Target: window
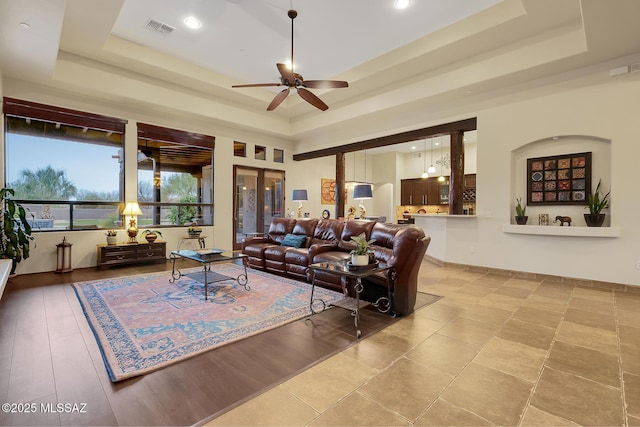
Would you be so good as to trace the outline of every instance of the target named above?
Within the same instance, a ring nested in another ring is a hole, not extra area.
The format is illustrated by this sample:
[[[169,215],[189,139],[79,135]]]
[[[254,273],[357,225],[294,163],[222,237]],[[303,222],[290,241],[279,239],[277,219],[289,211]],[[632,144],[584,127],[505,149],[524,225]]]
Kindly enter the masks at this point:
[[[113,228],[121,225],[119,207],[123,199],[123,140],[125,120],[9,98],[3,98],[3,107],[5,118],[5,178],[6,186],[15,190],[15,198],[32,212],[32,227],[37,231],[72,230],[94,228]]]
[[[202,225],[213,225],[213,158],[215,137],[161,127],[138,122],[138,200],[144,215],[138,217],[138,227],[169,225],[188,225],[195,223]]]
[[[274,162],[283,163],[284,163],[284,150],[274,148]]]
[[[246,157],[246,143],[239,142],[235,141],[234,144],[234,156],[239,157]]]
[[[256,145],[255,148],[255,159],[258,160],[266,160],[266,147]]]

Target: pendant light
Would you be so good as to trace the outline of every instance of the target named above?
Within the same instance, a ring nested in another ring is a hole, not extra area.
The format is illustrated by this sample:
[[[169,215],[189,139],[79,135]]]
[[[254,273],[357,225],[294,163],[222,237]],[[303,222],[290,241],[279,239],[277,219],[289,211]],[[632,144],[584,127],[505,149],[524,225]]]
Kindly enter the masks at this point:
[[[430,166],[427,171],[429,174],[433,174],[436,173],[436,169],[433,165],[433,138],[431,138],[431,144],[430,157],[431,163],[430,161]]]
[[[438,181],[440,182],[444,182],[445,180],[445,178],[442,173],[442,137],[439,138],[440,142],[440,156],[441,156],[439,164],[440,164],[440,176],[438,177]]]
[[[428,174],[426,164],[426,138],[424,141],[424,149],[423,153],[424,161],[423,173],[421,174],[421,178],[428,178],[429,175]]]

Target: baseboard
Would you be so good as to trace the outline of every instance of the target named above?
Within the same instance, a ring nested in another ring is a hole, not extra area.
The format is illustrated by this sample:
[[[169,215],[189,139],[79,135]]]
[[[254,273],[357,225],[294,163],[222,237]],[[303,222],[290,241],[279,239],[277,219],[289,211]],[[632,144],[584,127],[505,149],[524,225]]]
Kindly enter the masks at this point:
[[[571,285],[576,285],[601,289],[613,290],[636,293],[640,293],[640,286],[623,284],[594,280],[576,278],[537,273],[526,272],[478,266],[454,263],[446,262],[432,256],[425,254],[424,259],[439,266],[473,272],[491,274],[522,279],[551,281]]]

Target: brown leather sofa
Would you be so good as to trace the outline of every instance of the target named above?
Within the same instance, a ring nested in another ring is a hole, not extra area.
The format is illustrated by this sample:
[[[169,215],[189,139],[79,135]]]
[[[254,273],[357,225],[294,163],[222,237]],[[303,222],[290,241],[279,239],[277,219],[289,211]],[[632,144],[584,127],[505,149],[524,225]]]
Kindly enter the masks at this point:
[[[412,314],[416,300],[418,272],[424,255],[430,242],[430,237],[426,236],[421,228],[414,225],[396,225],[370,221],[306,218],[302,219],[282,218],[275,218],[272,222],[268,233],[264,236],[250,237],[243,244],[243,253],[248,255],[248,263],[250,267],[298,279],[309,281],[308,267],[311,263],[326,262],[348,259],[353,248],[351,237],[364,233],[367,239],[375,239],[373,246],[375,259],[388,264],[395,268],[395,284],[392,294],[395,312],[399,315]],[[374,301],[380,296],[387,295],[385,276],[370,276],[365,281],[365,290],[362,296],[365,300]],[[351,284],[336,274],[317,272],[315,278],[317,285],[340,292],[345,288],[352,294]],[[287,235],[294,235],[304,242],[301,247],[282,245]]]

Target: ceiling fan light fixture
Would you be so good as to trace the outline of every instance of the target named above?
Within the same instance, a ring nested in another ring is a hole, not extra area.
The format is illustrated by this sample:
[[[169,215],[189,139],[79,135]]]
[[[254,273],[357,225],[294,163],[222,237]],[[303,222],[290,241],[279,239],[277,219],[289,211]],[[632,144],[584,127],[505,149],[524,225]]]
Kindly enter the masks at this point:
[[[277,63],[276,66],[280,75],[280,83],[261,83],[232,85],[232,88],[253,87],[272,87],[285,86],[286,88],[277,94],[268,106],[266,111],[272,111],[280,105],[289,94],[290,89],[296,89],[297,94],[305,101],[311,105],[325,112],[329,107],[317,96],[307,89],[327,89],[344,88],[348,87],[348,82],[344,81],[328,80],[306,80],[298,73],[294,72],[293,68],[296,68],[293,54],[294,52],[294,20],[297,16],[297,11],[293,10],[289,10],[287,14],[291,21],[291,58],[283,63]]]
[[[394,4],[393,2],[395,8],[400,10],[408,8],[411,4],[411,0],[394,0]]]
[[[185,25],[189,28],[193,29],[197,29],[201,28],[202,24],[198,19],[193,16],[187,16],[183,21]]]

